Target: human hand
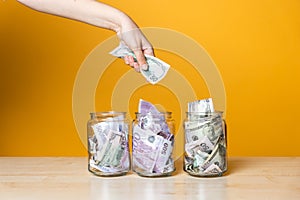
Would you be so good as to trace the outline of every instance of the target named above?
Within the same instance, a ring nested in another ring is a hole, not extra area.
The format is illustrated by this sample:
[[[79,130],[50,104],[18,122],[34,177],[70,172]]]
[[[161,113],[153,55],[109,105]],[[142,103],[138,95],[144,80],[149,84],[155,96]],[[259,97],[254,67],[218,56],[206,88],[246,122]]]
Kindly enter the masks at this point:
[[[140,72],[140,69],[147,70],[148,66],[144,54],[154,56],[154,54],[152,46],[139,28],[137,27],[133,21],[129,19],[124,23],[122,25],[120,30],[117,34],[120,40],[126,44],[134,53],[136,57],[136,62],[133,57],[134,56],[125,56],[124,59],[125,63],[129,65],[134,68],[137,72]]]

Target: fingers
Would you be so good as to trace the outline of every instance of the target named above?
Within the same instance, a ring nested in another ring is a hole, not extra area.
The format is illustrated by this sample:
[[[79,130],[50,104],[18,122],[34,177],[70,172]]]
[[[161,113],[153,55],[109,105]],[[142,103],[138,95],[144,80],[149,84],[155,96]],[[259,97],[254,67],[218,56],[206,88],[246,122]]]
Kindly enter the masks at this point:
[[[134,50],[134,53],[136,56],[137,63],[139,67],[143,70],[147,70],[148,69],[148,65],[147,64],[146,59],[143,52],[140,50]]]
[[[124,60],[127,65],[130,65],[129,58],[130,57],[126,55],[124,58]]]
[[[154,53],[153,49],[150,47],[149,48],[145,48],[143,52],[145,52],[143,53],[151,56],[155,56]]]
[[[134,68],[136,72],[140,72],[140,68],[138,64],[138,63],[135,62],[133,65]]]
[[[135,69],[135,71],[140,72],[141,68],[143,70],[148,70],[148,65],[145,56],[146,55],[154,56],[153,48],[151,47],[147,48],[142,49],[144,50],[137,49],[132,51],[135,55],[136,59],[132,56],[126,55],[128,56],[124,56],[124,60],[126,64],[130,65],[131,67]]]
[[[126,46],[132,51],[133,51],[135,59],[131,56],[124,56],[124,59],[125,63],[129,65],[137,71],[144,70],[148,70],[148,65],[146,61],[145,55],[155,56],[154,55],[153,49],[151,44],[143,34],[139,28],[134,24],[136,23],[130,23],[128,24],[122,24],[124,25],[122,28],[121,32],[117,33],[120,39],[124,44]],[[128,50],[127,48],[126,51]]]
[[[133,57],[134,56],[130,56],[126,55],[128,56],[124,56],[124,59],[125,63],[129,65],[133,68],[134,68],[136,72],[140,72],[140,68],[138,63],[136,62],[135,61]]]

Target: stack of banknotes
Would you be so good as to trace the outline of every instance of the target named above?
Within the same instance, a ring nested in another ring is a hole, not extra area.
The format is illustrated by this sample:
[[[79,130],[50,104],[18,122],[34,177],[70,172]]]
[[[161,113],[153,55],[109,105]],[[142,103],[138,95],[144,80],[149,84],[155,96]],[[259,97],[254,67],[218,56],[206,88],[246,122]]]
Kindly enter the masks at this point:
[[[112,174],[120,172],[125,172],[129,171],[130,167],[130,161],[128,143],[128,123],[125,122],[123,116],[114,117],[108,118],[104,121],[99,122],[91,126],[94,134],[88,138],[89,154],[89,164],[90,170],[94,171],[95,170],[103,173]]]
[[[213,103],[211,98],[209,98],[188,103],[188,117],[184,124],[185,134],[185,147],[184,170],[190,174],[194,175],[205,176],[211,176],[220,175],[224,173],[227,169],[226,146],[226,136],[224,124],[221,113],[214,111]]]
[[[133,170],[141,175],[149,176],[162,175],[170,173],[175,170],[174,163],[172,156],[173,149],[174,143],[174,136],[171,132],[165,118],[165,114],[158,111],[155,106],[148,102],[141,99],[139,103],[139,107],[136,121],[133,123],[132,134],[132,148]]]
[[[144,76],[149,83],[154,84],[158,83],[161,80],[165,77],[170,67],[170,65],[161,60],[156,57],[148,55],[145,55],[146,61],[148,65],[148,69],[146,70],[140,70],[142,75]],[[133,56],[136,62],[136,57],[132,50],[122,42],[121,42],[119,46],[110,52],[110,54],[114,56],[119,58],[123,58],[126,56]]]

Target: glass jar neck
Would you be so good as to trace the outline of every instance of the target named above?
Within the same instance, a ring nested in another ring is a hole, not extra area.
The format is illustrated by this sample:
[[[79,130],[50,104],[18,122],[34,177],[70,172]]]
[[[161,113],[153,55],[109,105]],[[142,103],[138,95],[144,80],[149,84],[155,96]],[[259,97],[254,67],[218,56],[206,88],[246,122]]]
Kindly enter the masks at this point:
[[[186,112],[186,117],[189,118],[199,118],[214,117],[221,117],[223,116],[223,112],[221,111],[217,111],[213,112]]]
[[[126,115],[126,112],[118,112],[112,111],[108,111],[106,112],[91,112],[90,115],[91,119],[114,119],[118,120],[125,119]]]

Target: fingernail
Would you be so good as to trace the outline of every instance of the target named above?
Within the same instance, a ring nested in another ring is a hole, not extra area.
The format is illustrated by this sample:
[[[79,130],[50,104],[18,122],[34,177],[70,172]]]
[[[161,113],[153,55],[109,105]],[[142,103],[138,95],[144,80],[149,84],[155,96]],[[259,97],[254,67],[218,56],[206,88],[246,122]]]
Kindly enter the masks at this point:
[[[143,64],[141,67],[141,69],[146,70],[148,70],[148,65],[147,64]]]
[[[129,56],[124,56],[124,60],[126,64],[129,64],[128,57]]]
[[[140,72],[140,69],[137,63],[134,63],[133,66],[136,72]]]

